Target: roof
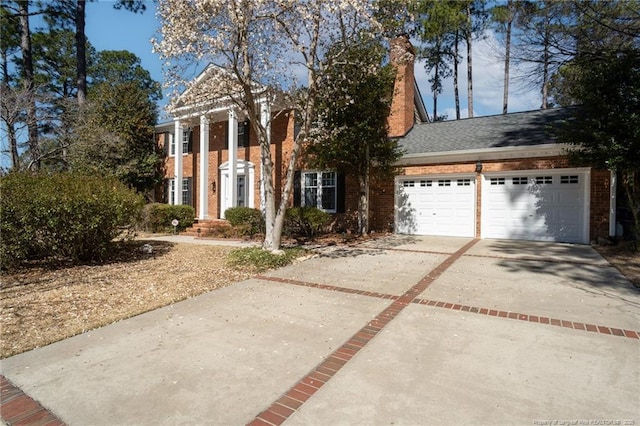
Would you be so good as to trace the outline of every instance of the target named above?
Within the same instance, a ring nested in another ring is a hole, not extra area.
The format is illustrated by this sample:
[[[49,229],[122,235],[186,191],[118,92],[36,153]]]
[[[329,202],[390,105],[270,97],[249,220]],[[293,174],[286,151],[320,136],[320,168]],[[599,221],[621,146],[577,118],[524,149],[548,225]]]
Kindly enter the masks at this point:
[[[403,137],[398,139],[399,145],[406,155],[415,154],[485,149],[486,148],[522,147],[556,143],[552,128],[573,116],[573,108],[556,108],[549,109],[447,121],[417,124]]]

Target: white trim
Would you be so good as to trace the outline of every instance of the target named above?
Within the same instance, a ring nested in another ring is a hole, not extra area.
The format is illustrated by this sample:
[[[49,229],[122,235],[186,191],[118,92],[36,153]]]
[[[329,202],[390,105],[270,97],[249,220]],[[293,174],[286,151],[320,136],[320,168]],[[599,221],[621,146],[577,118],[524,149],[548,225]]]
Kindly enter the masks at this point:
[[[199,188],[199,219],[202,220],[207,219],[208,215],[208,206],[209,184],[208,169],[209,147],[209,120],[204,114],[200,118],[200,144],[199,167],[200,171]]]
[[[182,135],[183,128],[181,124],[180,120],[175,120],[174,138],[175,144],[174,178],[176,182],[182,182],[183,176],[183,149],[182,138],[179,143],[175,135]],[[177,185],[176,183],[175,188],[173,205],[182,205],[182,185]]]
[[[501,160],[521,158],[544,157],[550,157],[562,155],[566,155],[568,149],[572,146],[567,144],[544,144],[535,146],[515,147],[487,148],[479,149],[413,154],[408,154],[399,159],[397,163],[399,165],[434,164],[454,162],[477,161]]]
[[[585,167],[579,168],[538,169],[518,170],[513,170],[497,172],[489,172],[481,174],[482,184],[482,191],[483,193],[492,177],[500,177],[522,175],[552,175],[556,176],[566,174],[579,174],[584,177],[582,180],[582,188],[584,196],[584,204],[582,213],[584,220],[581,236],[582,243],[588,243],[589,239],[590,215],[590,206],[591,168]],[[481,233],[480,237],[484,239],[488,232],[487,227],[487,221],[483,219],[483,213],[488,211],[488,197],[481,194]]]
[[[248,200],[247,207],[255,208],[255,195],[254,191],[255,173],[255,165],[251,162],[243,160],[237,160],[236,167],[236,182],[238,175],[245,176],[245,190],[248,196]],[[232,186],[228,183],[230,176],[230,162],[228,161],[221,164],[218,168],[220,172],[220,208],[219,217],[224,220],[224,211],[231,206],[228,195],[229,187]],[[235,185],[233,190],[237,191],[237,185]]]
[[[234,109],[228,109],[228,148],[229,178],[227,182],[229,186],[227,194],[230,194],[229,205],[234,207],[237,206],[237,169],[238,135],[238,122],[236,112]]]

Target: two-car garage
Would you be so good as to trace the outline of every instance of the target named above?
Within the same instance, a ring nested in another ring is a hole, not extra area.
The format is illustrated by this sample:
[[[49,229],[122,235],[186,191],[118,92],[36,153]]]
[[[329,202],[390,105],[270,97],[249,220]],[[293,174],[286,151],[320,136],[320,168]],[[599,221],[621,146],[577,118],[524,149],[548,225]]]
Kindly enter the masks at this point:
[[[396,180],[396,232],[406,234],[471,237],[510,239],[580,243],[588,243],[589,201],[589,169],[553,169],[549,170],[529,170],[453,176],[442,175],[404,176]],[[481,232],[476,232],[478,222]]]

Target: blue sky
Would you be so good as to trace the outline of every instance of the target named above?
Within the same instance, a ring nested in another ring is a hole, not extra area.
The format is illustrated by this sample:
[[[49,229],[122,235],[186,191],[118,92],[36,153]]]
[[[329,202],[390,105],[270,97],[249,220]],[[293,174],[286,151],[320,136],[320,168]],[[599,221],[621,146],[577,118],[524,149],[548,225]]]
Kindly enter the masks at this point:
[[[129,50],[141,59],[143,67],[148,70],[156,81],[163,82],[162,68],[158,55],[153,53],[150,41],[160,26],[155,16],[156,3],[147,0],[147,9],[143,14],[113,9],[113,1],[102,0],[86,4],[86,33],[89,40],[97,50]],[[487,33],[485,40],[475,42],[473,59],[474,73],[474,111],[476,116],[498,114],[502,112],[502,91],[503,65],[496,56],[496,40],[492,33]],[[539,108],[540,102],[538,93],[530,90],[522,91],[512,86],[509,102],[509,112],[530,110]],[[449,79],[444,82],[444,90],[438,99],[439,113],[448,114],[449,119],[455,118],[452,81]],[[415,69],[417,81],[429,113],[432,114],[432,100],[427,76],[422,63],[416,63]],[[463,118],[467,116],[466,78],[466,59],[460,64],[460,99]],[[167,120],[162,115],[160,121]],[[163,105],[168,101],[163,99]]]

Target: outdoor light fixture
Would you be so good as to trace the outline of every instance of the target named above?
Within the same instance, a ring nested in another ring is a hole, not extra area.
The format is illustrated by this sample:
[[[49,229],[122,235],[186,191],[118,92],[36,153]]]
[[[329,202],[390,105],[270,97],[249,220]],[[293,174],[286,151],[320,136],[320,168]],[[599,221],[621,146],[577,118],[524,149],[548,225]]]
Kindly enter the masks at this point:
[[[211,184],[211,189],[213,194],[217,193],[216,192],[216,183],[214,180]]]
[[[476,167],[475,169],[476,173],[481,173],[483,168],[483,165],[481,161],[479,161],[476,163]]]

